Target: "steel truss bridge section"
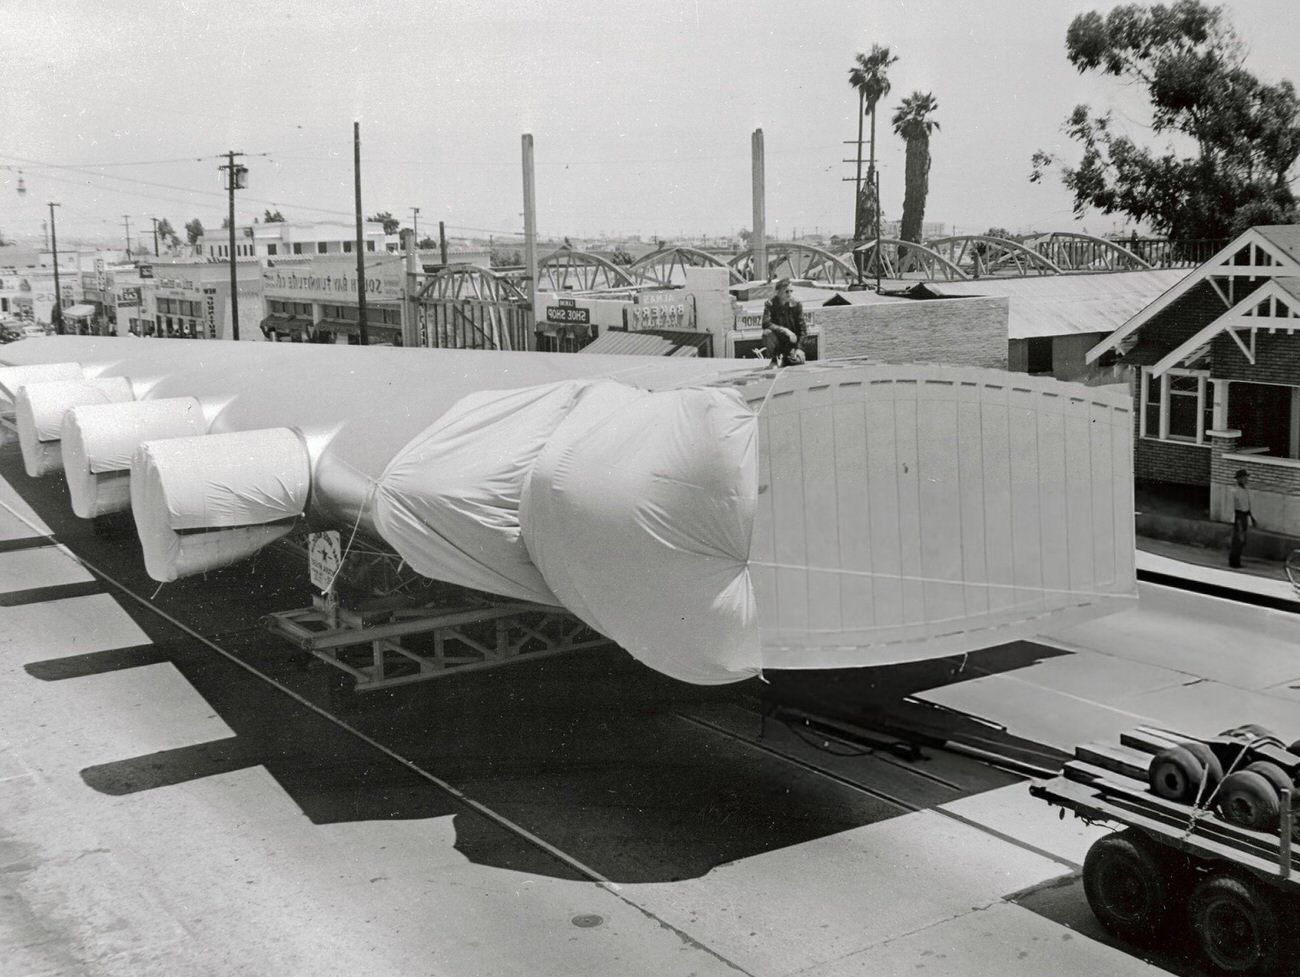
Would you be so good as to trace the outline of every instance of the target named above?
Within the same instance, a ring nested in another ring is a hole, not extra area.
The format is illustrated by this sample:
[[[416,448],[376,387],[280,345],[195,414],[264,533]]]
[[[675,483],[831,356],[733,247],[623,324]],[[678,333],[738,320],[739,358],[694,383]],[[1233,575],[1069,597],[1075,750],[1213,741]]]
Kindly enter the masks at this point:
[[[879,261],[879,272],[881,277],[893,279],[913,279],[929,281],[946,281],[965,280],[970,277],[960,267],[940,253],[924,245],[893,238],[881,238],[878,253],[875,239],[856,244],[841,257],[851,265],[861,266],[863,277],[874,277],[877,271],[876,262]]]
[[[537,288],[539,292],[547,292],[609,290],[633,285],[637,282],[633,274],[598,254],[564,247],[540,259],[538,263],[538,277]]]
[[[270,631],[355,679],[355,691],[362,692],[432,680],[454,672],[469,672],[502,666],[525,658],[536,659],[613,644],[562,609],[527,603],[511,603],[473,607],[385,607],[383,602],[364,602],[352,608],[335,607],[325,598],[315,597],[312,606],[269,614],[265,622]]]
[[[410,321],[414,324],[415,344],[422,347],[517,350],[528,349],[529,324],[528,299],[516,284],[504,276],[476,265],[458,264],[449,266],[423,280],[410,300]]]
[[[727,262],[715,254],[686,246],[670,246],[651,252],[634,261],[626,270],[638,283],[666,288],[684,286],[686,282],[686,267],[729,267]],[[730,284],[738,284],[746,280],[734,267],[730,267]]]
[[[1054,275],[1062,273],[1062,269],[1047,257],[1027,246],[1011,240],[985,235],[963,235],[937,238],[927,242],[927,247],[960,268],[969,277],[1028,277],[1032,275]]]
[[[816,246],[800,244],[767,244],[768,278],[787,278],[805,280],[834,285],[847,286],[859,280],[859,275],[851,262],[840,256]],[[754,252],[751,248],[738,254],[727,263],[739,277],[739,281],[754,281]]]
[[[1111,272],[1137,270],[1150,270],[1152,265],[1117,242],[1094,236],[1075,232],[1052,232],[1024,241],[1026,245],[1046,258],[1062,270],[1077,272]]]

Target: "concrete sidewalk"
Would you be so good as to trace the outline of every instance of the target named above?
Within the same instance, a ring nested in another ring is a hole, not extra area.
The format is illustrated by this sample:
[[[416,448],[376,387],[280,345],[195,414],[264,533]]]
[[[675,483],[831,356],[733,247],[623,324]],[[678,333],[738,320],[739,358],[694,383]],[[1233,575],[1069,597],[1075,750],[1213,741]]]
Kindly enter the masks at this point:
[[[1288,579],[1283,561],[1248,554],[1243,556],[1241,569],[1228,567],[1226,551],[1190,543],[1138,536],[1136,561],[1139,572],[1183,579],[1196,590],[1198,584],[1211,587],[1222,596],[1240,595],[1239,599],[1249,600],[1253,597],[1265,598],[1272,602],[1295,602],[1295,611],[1300,611],[1300,594]]]

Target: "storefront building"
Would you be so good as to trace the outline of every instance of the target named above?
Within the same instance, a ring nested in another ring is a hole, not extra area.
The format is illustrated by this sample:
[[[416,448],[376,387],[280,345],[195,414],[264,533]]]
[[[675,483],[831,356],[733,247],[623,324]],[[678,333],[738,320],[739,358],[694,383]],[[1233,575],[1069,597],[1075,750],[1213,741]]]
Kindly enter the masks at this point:
[[[234,339],[233,316],[229,301],[230,281],[229,264],[204,261],[175,261],[142,265],[138,274],[141,293],[137,319],[139,331],[133,334],[150,337],[196,339]],[[264,337],[258,327],[264,315],[261,288],[261,266],[255,260],[236,262],[240,327],[239,340],[260,340]]]
[[[261,323],[261,333],[272,341],[360,344],[360,308],[355,255],[325,255],[306,258],[272,259],[262,271],[262,289],[266,311]],[[402,325],[404,257],[379,251],[365,260],[366,329],[369,344],[402,345]]]
[[[1250,228],[1088,352],[1090,363],[1111,354],[1131,368],[1130,382],[1135,402],[1135,476],[1140,483],[1181,487],[1199,496],[1216,520],[1232,522],[1233,474],[1243,468],[1251,475],[1254,514],[1263,529],[1300,536],[1300,225],[1278,225]]]

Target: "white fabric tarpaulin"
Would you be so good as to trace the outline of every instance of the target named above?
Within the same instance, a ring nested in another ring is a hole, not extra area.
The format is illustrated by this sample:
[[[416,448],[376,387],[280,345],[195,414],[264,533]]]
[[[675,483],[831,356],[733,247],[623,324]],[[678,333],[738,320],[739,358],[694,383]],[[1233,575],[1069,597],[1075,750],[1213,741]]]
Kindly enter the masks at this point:
[[[669,676],[699,684],[732,682],[757,674],[762,662],[758,615],[747,564],[757,495],[756,416],[735,390],[719,388],[686,389],[583,400],[552,438],[534,466],[522,498],[521,521],[528,550],[564,606],[598,631],[612,638],[636,658]]]

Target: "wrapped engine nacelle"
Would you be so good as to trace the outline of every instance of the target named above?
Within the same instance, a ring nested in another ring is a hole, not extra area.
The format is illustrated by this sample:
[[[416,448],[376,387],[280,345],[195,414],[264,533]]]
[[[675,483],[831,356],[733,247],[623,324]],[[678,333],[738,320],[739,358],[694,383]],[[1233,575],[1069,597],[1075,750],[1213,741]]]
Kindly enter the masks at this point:
[[[33,364],[20,366],[0,367],[0,445],[12,443],[18,439],[14,418],[15,402],[18,393],[26,383],[59,380],[82,379],[84,374],[81,365],[75,362],[54,362]]]
[[[164,582],[225,566],[249,556],[290,531],[307,506],[312,470],[308,453],[299,433],[285,427],[143,442],[136,451],[131,464],[130,487],[131,504],[147,571],[153,579]]]
[[[199,401],[191,397],[125,403],[80,405],[65,412],[61,434],[62,462],[73,510],[80,518],[92,518],[130,508],[130,470],[133,456],[141,443],[155,440],[200,436],[206,432],[207,423]]]
[[[63,470],[61,435],[64,414],[77,405],[126,403],[134,399],[131,382],[125,377],[26,382],[17,392],[14,404],[15,424],[27,474],[33,478]]]

